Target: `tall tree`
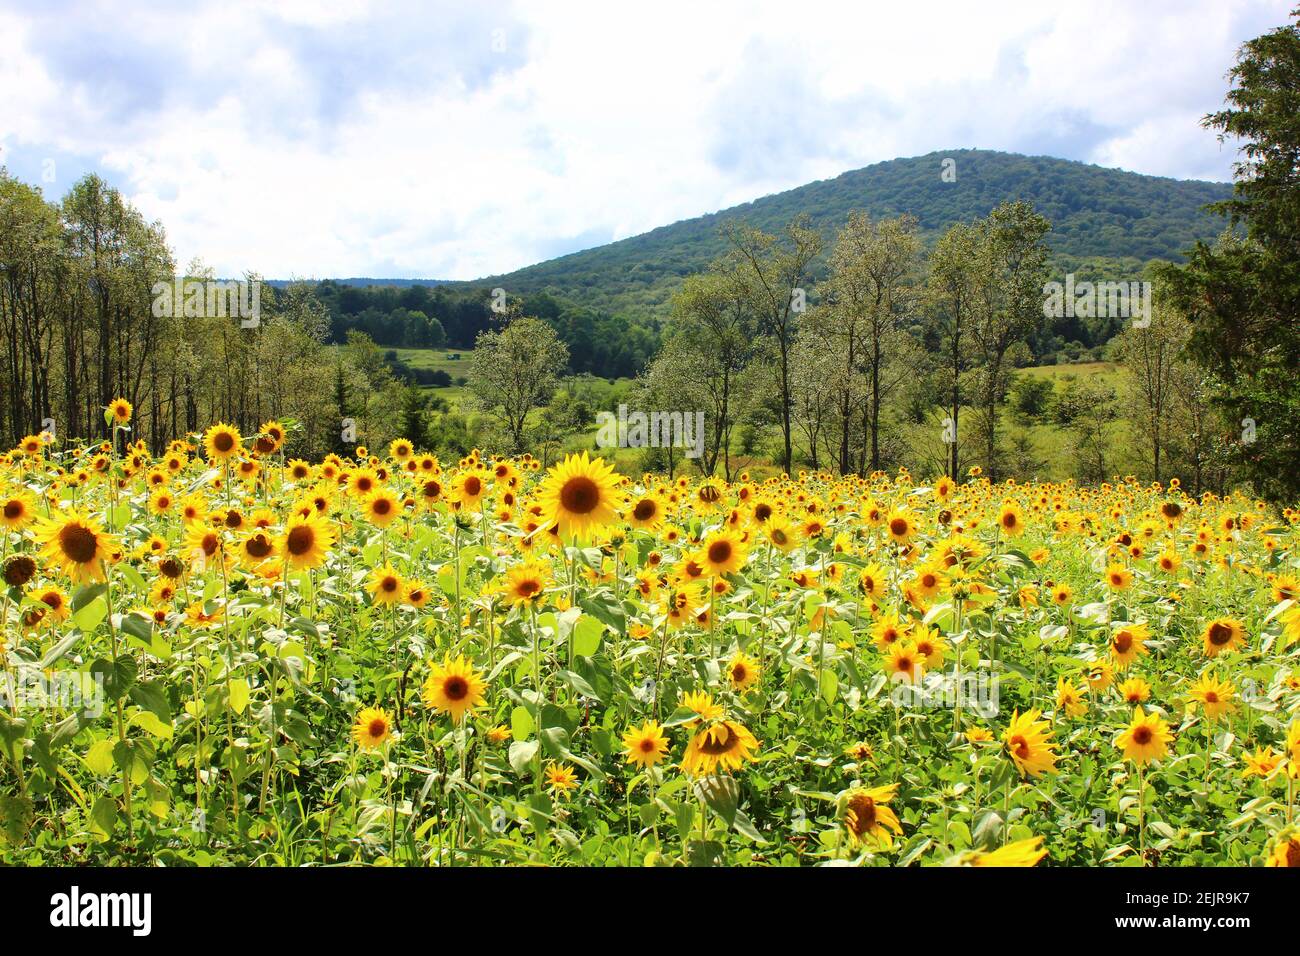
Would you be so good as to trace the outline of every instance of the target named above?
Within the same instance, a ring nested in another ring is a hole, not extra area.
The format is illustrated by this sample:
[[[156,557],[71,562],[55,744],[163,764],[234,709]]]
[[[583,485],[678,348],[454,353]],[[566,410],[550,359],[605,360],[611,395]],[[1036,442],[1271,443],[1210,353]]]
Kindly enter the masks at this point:
[[[1278,502],[1295,500],[1300,493],[1300,347],[1300,121],[1300,9],[1296,9],[1290,23],[1243,44],[1231,72],[1225,108],[1203,118],[1203,125],[1241,143],[1232,198],[1218,207],[1235,226],[1244,226],[1245,236],[1228,231],[1213,245],[1200,242],[1189,252],[1187,265],[1167,267],[1162,271],[1171,288],[1173,302],[1193,320],[1192,352],[1210,370],[1213,401],[1234,422],[1249,421],[1254,425],[1231,450],[1261,495]]]
[[[809,227],[807,217],[799,217],[789,224],[780,238],[750,227],[734,223],[724,227],[723,234],[732,249],[728,257],[729,269],[736,282],[745,289],[760,330],[774,341],[779,362],[779,382],[783,444],[783,468],[788,473],[791,469],[793,456],[791,410],[791,356],[799,317],[807,300],[810,266],[822,247],[821,235]]]
[[[985,449],[985,467],[991,481],[999,477],[997,434],[1000,404],[1008,386],[1006,355],[1013,344],[1024,341],[1044,320],[1042,301],[1048,251],[1044,239],[1051,222],[1036,213],[1028,202],[1018,201],[1001,203],[983,220],[978,221],[977,287],[971,332],[980,354],[981,420]]]
[[[548,323],[533,317],[513,318],[501,331],[487,331],[479,334],[469,361],[469,386],[482,408],[501,424],[513,452],[521,451],[528,413],[548,402],[568,362],[568,350]]]
[[[839,235],[830,259],[830,274],[823,296],[828,304],[828,333],[845,368],[838,402],[839,422],[838,464],[841,475],[854,469],[852,451],[855,410],[860,408],[869,433],[870,468],[880,469],[881,408],[898,379],[890,380],[885,369],[891,357],[905,355],[905,335],[898,327],[914,296],[907,282],[918,265],[920,246],[915,218],[906,216],[874,222],[866,214],[854,212]],[[858,372],[866,381],[866,397],[856,395],[852,384]]]
[[[977,305],[981,264],[979,260],[980,231],[974,224],[953,224],[940,238],[931,253],[926,292],[929,303],[937,318],[941,332],[940,354],[943,374],[947,381],[947,419],[943,424],[944,439],[948,446],[947,472],[955,478],[959,472],[959,428],[963,394],[963,381],[970,364],[970,331]]]

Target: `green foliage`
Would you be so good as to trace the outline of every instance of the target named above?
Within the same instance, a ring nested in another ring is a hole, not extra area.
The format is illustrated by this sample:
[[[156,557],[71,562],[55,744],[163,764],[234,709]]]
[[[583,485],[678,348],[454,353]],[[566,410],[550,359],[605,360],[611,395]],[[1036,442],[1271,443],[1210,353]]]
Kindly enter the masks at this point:
[[[603,312],[634,317],[666,316],[670,298],[684,277],[699,271],[727,249],[721,228],[741,222],[769,233],[777,231],[797,215],[806,214],[829,248],[851,212],[860,209],[876,219],[908,214],[917,218],[922,237],[928,244],[952,224],[983,217],[1004,201],[1023,199],[1054,224],[1046,240],[1052,251],[1054,272],[1075,271],[1082,279],[1096,274],[1137,274],[1150,259],[1176,260],[1188,245],[1215,232],[1214,220],[1201,207],[1228,197],[1229,186],[1146,176],[1048,157],[1031,157],[986,150],[953,150],[880,163],[715,213],[678,222],[640,235],[483,280],[473,285],[499,286],[523,295],[544,290]],[[941,161],[947,157],[956,161],[957,180],[949,184],[940,181]],[[825,256],[818,262],[818,278],[826,272]],[[1066,340],[1081,337],[1069,329]],[[471,286],[456,282],[450,289]]]

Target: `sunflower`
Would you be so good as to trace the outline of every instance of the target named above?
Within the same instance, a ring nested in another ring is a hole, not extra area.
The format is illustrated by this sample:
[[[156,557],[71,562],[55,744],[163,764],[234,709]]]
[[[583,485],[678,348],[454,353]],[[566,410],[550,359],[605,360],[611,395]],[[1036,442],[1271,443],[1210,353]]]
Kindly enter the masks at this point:
[[[275,555],[275,543],[270,533],[265,530],[258,528],[248,533],[240,543],[239,550],[239,559],[246,567],[254,568]]]
[[[1282,765],[1282,756],[1271,748],[1258,747],[1253,755],[1247,751],[1243,752],[1242,757],[1243,761],[1246,765],[1241,774],[1242,778],[1257,776],[1265,780],[1271,778]]]
[[[889,613],[881,617],[873,623],[870,632],[873,641],[878,649],[882,651],[887,651],[889,647],[905,636],[907,628],[896,612],[890,611]]]
[[[859,589],[867,598],[874,599],[883,597],[886,589],[886,573],[879,563],[874,563],[869,565],[860,572],[858,580]]]
[[[1115,739],[1115,745],[1123,750],[1123,757],[1141,765],[1153,760],[1160,760],[1168,755],[1168,744],[1174,740],[1169,726],[1157,713],[1144,713],[1142,706],[1135,707],[1131,724]]]
[[[1204,711],[1206,718],[1212,721],[1236,709],[1232,699],[1235,694],[1235,690],[1231,682],[1219,680],[1209,673],[1203,673],[1188,691],[1191,701],[1189,708],[1193,708],[1199,704]]]
[[[694,495],[694,503],[701,512],[706,513],[712,512],[722,507],[726,499],[726,486],[721,480],[714,477],[709,477],[702,481],[696,488]]]
[[[390,442],[389,449],[389,456],[399,462],[404,462],[413,457],[414,453],[414,448],[412,444],[409,440],[402,438],[397,438]]]
[[[1041,718],[1041,711],[1034,709],[1022,714],[1016,709],[1003,739],[1008,754],[1021,774],[1036,777],[1056,771],[1055,765],[1058,758],[1054,751],[1056,745],[1051,739],[1051,728],[1049,722]]]
[[[6,497],[0,505],[0,524],[10,530],[20,530],[32,521],[36,515],[34,498],[30,493],[24,490],[20,490]]]
[[[1068,717],[1077,717],[1085,712],[1086,706],[1083,702],[1084,688],[1073,683],[1068,677],[1061,675],[1058,679],[1056,690],[1056,704],[1059,709],[1064,710]]]
[[[1269,867],[1286,867],[1293,868],[1300,867],[1300,834],[1294,834],[1280,840],[1271,851],[1265,865]]]
[[[1119,592],[1126,590],[1133,582],[1133,572],[1122,565],[1112,564],[1106,568],[1103,580],[1107,587],[1112,591]]]
[[[919,567],[909,585],[922,601],[929,601],[941,592],[948,582],[945,576],[935,565]]]
[[[721,577],[737,573],[745,562],[746,555],[739,537],[728,531],[717,531],[710,535],[705,541],[698,553],[696,559],[706,572],[716,577]]]
[[[970,866],[979,867],[1033,867],[1047,855],[1047,851],[1041,848],[1043,837],[1037,836],[1012,842],[996,850],[989,852],[975,851],[964,857],[963,862]]]
[[[403,600],[406,592],[406,583],[397,571],[388,565],[372,570],[368,583],[368,590],[376,604],[380,605],[391,606]]]
[[[1216,657],[1221,653],[1234,650],[1245,643],[1245,628],[1241,622],[1233,618],[1223,617],[1210,621],[1205,627],[1202,633],[1203,650],[1207,657]]]
[[[1145,642],[1149,635],[1149,627],[1145,624],[1126,624],[1113,631],[1110,643],[1110,649],[1117,669],[1121,671],[1126,670],[1139,656],[1147,653]]]
[[[799,545],[800,531],[784,515],[774,514],[762,524],[762,536],[778,551],[786,555]]]
[[[1073,599],[1073,592],[1068,584],[1062,583],[1053,587],[1051,597],[1054,604],[1063,607],[1070,605]]]
[[[463,510],[476,510],[489,489],[485,474],[476,468],[471,468],[460,471],[453,477],[448,490],[448,497]]]
[[[107,416],[115,425],[125,425],[129,423],[131,419],[133,410],[131,403],[123,398],[116,398],[106,408]]]
[[[401,505],[397,495],[387,488],[381,487],[373,491],[363,499],[361,508],[363,516],[371,523],[380,528],[384,528],[391,524],[401,513]]]
[[[741,651],[737,651],[727,665],[727,675],[736,690],[743,691],[756,682],[760,672],[758,664]]]
[[[286,428],[279,422],[272,419],[263,423],[253,445],[254,452],[264,457],[268,457],[278,452],[283,447],[287,437]]]
[[[1127,679],[1118,686],[1117,690],[1127,703],[1132,704],[1143,703],[1149,699],[1151,692],[1151,687],[1143,678],[1135,676]]]
[[[692,776],[708,775],[721,771],[725,772],[740,770],[746,760],[754,760],[758,742],[744,725],[734,720],[723,719],[710,724],[697,732],[688,743],[681,765],[683,770]]]
[[[721,718],[724,711],[722,706],[714,702],[710,694],[703,691],[694,691],[683,695],[679,704],[681,708],[696,712],[697,718],[688,723],[694,723],[698,720],[712,721]]]
[[[449,655],[444,657],[442,664],[433,666],[423,688],[423,699],[426,705],[439,711],[448,713],[454,722],[459,723],[467,713],[477,708],[484,699],[485,682],[471,664],[462,657],[452,659]]]
[[[613,522],[616,518],[614,503],[617,479],[611,466],[601,458],[590,459],[585,451],[580,455],[568,455],[561,464],[550,469],[538,492],[538,500],[543,509],[543,514],[557,529],[562,540],[586,539],[590,532]]]
[[[67,620],[71,613],[70,600],[66,592],[56,586],[46,586],[35,590],[30,595],[34,600],[43,604],[48,608],[47,614],[55,620],[60,621]]]
[[[406,584],[404,599],[406,603],[415,608],[422,608],[428,604],[432,595],[426,586],[418,580],[409,580]]]
[[[668,750],[668,742],[659,724],[654,721],[647,721],[638,728],[631,729],[622,735],[622,739],[628,762],[644,768],[652,767],[666,758]]]
[[[1019,505],[1013,501],[1008,501],[1001,505],[997,520],[999,531],[1003,536],[1010,538],[1019,537],[1025,530],[1023,513]]]
[[[113,554],[116,544],[113,537],[105,533],[98,520],[74,509],[40,521],[35,525],[37,541],[42,545],[40,553],[45,562],[58,568],[77,585],[105,580],[104,562]]]
[[[323,564],[336,539],[336,532],[334,527],[313,510],[310,514],[295,514],[286,521],[284,532],[279,541],[280,551],[288,567],[294,570],[315,569]]]
[[[547,564],[537,561],[526,561],[511,568],[507,573],[501,589],[508,602],[516,606],[536,606],[543,600],[547,588],[553,583],[550,569]]]
[[[241,437],[236,429],[224,423],[217,423],[206,430],[203,442],[205,451],[210,462],[223,463],[241,455],[243,451]]]
[[[893,834],[902,835],[902,825],[895,813],[886,805],[895,798],[898,784],[891,784],[883,787],[869,788],[856,787],[848,791],[843,798],[843,822],[852,845],[856,846],[873,839],[884,849],[893,845]]]
[[[214,628],[223,622],[225,615],[225,607],[214,602],[205,602],[200,600],[194,602],[186,608],[185,615],[186,624],[192,628]]]
[[[898,544],[907,544],[916,530],[911,517],[905,511],[895,510],[888,515],[885,524],[890,539]]]
[[[578,786],[576,770],[568,764],[557,764],[552,762],[547,765],[545,773],[548,786],[552,792],[560,796],[565,796]]]
[[[366,707],[358,714],[352,728],[352,735],[360,749],[377,749],[390,739],[392,726],[391,717],[380,707]]]
[[[915,683],[919,680],[924,661],[912,641],[900,640],[889,645],[886,652],[887,658],[884,664],[884,670],[891,680]]]
[[[632,527],[649,532],[654,532],[662,525],[664,518],[664,507],[659,497],[653,494],[646,494],[635,498],[629,503],[625,513],[625,518]]]
[[[21,588],[27,585],[35,575],[38,569],[35,560],[28,554],[18,554],[10,557],[4,562],[0,577],[9,587]]]

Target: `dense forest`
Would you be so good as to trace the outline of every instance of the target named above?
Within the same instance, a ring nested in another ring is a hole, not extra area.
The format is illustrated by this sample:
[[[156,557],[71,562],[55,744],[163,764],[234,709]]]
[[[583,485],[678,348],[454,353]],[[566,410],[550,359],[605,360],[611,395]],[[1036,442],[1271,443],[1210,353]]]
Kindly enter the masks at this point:
[[[312,289],[330,315],[331,342],[344,342],[349,331],[362,331],[381,346],[417,348],[471,348],[478,335],[504,323],[506,296],[497,297],[498,309],[494,311],[493,286],[401,285],[374,282],[353,285],[337,280],[323,280]],[[569,349],[569,373],[615,378],[634,376],[642,369],[659,346],[660,321],[654,317],[639,319],[624,315],[609,315],[543,290],[510,300],[510,307],[545,320],[553,325]]]

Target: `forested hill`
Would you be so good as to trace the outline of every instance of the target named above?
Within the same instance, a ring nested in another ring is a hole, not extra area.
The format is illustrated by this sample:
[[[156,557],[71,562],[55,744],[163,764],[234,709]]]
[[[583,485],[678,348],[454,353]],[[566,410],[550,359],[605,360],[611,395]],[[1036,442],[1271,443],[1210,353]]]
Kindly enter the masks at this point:
[[[955,150],[880,163],[715,213],[661,227],[641,235],[530,266],[512,273],[465,282],[360,278],[322,280],[315,289],[330,313],[333,341],[343,341],[349,330],[362,331],[385,347],[469,348],[479,333],[498,323],[489,306],[490,290],[497,287],[522,300],[522,309],[553,324],[570,350],[570,371],[613,377],[636,375],[657,349],[669,299],[687,275],[702,270],[725,249],[719,227],[734,219],[774,232],[801,214],[825,234],[827,250],[853,210],[864,210],[877,218],[909,213],[917,218],[927,243],[952,224],[982,217],[1004,200],[1026,199],[1054,224],[1048,239],[1054,253],[1053,272],[1073,271],[1088,279],[1133,280],[1152,259],[1177,260],[1198,238],[1210,239],[1226,226],[1222,218],[1204,211],[1206,204],[1229,197],[1231,185],[1147,176],[1048,157],[1030,157],[986,150]],[[1072,319],[1059,323],[1035,344],[1035,357],[1046,362],[1068,345],[1071,359],[1103,346],[1115,329],[1115,322],[1086,325]],[[944,160],[953,160],[954,181],[943,180]],[[815,283],[825,265],[825,254],[812,273]]]
[[[1045,156],[1026,156],[986,150],[954,150],[883,162],[717,212],[674,223],[628,239],[550,260],[507,274],[455,285],[493,285],[524,294],[548,289],[565,298],[600,311],[642,317],[657,314],[684,276],[699,270],[724,249],[718,228],[728,220],[741,219],[770,232],[802,213],[831,240],[853,210],[863,210],[876,217],[915,215],[928,240],[953,223],[984,216],[1002,200],[1027,199],[1054,224],[1049,240],[1060,268],[1130,275],[1152,259],[1181,260],[1181,252],[1199,238],[1211,238],[1225,227],[1222,218],[1203,212],[1204,205],[1230,196],[1230,184],[1153,177]],[[941,180],[943,160],[955,161],[955,182]]]

